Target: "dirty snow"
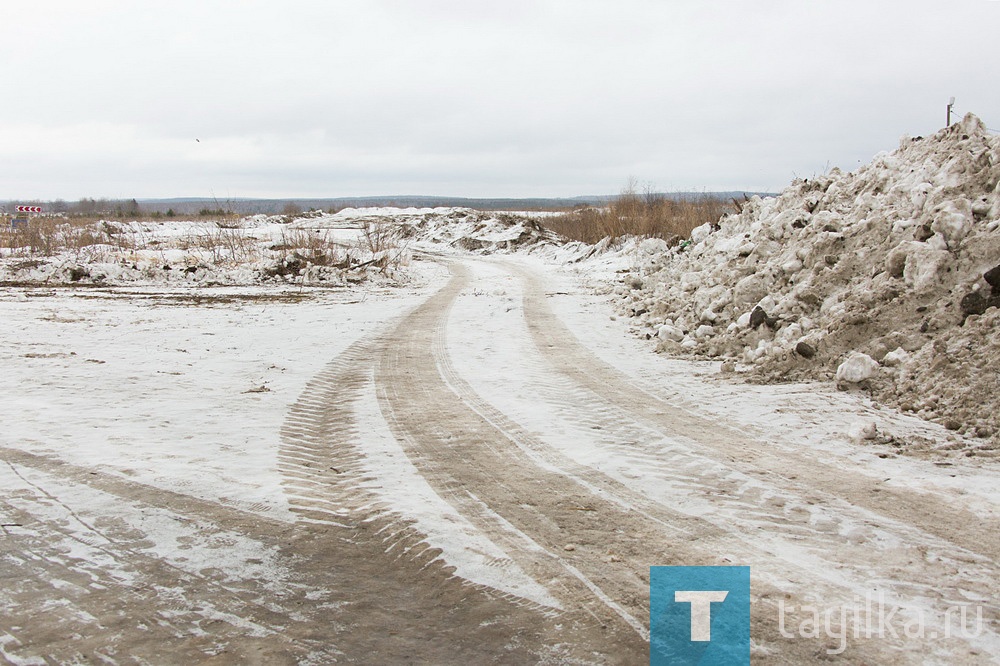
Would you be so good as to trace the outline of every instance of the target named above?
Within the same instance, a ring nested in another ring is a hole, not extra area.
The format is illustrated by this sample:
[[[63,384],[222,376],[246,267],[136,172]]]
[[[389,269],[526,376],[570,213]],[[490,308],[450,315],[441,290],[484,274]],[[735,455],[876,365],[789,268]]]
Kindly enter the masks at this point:
[[[753,198],[737,213],[694,230],[691,245],[644,253],[617,288],[621,311],[632,318],[636,334],[655,339],[657,348],[664,353],[730,361],[727,367],[754,381],[835,380],[866,390],[882,402],[937,421],[960,433],[982,438],[970,447],[987,455],[1000,444],[1000,359],[996,333],[1000,315],[1000,251],[1000,137],[992,136],[979,119],[972,115],[930,137],[903,137],[899,148],[848,174],[839,170],[793,183],[778,198]]]

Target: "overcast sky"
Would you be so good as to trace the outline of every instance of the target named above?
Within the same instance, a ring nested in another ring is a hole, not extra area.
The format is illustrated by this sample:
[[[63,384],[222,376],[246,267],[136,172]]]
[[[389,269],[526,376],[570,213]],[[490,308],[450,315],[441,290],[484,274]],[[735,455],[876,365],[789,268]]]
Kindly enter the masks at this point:
[[[808,177],[835,165],[850,170],[898,144],[899,135],[928,135],[943,126],[949,96],[959,112],[974,111],[990,128],[1000,128],[1000,3],[993,0],[787,0],[478,0],[236,1],[0,0],[4,28],[0,46],[0,198],[161,197],[323,197],[398,194],[470,196],[564,196],[615,193],[632,177],[659,190],[782,190],[795,176]]]

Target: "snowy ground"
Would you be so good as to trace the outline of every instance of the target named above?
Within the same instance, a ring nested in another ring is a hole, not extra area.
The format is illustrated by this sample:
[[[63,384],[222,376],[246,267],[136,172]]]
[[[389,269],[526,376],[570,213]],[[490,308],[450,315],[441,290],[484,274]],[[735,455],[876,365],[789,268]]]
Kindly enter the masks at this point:
[[[327,663],[338,661],[393,663],[643,663],[648,649],[648,566],[671,564],[745,564],[753,567],[754,660],[761,663],[803,663],[829,658],[851,663],[989,663],[1000,651],[997,629],[1000,504],[997,463],[983,458],[922,458],[857,436],[870,423],[904,441],[950,442],[959,436],[825,384],[745,385],[720,372],[720,363],[683,361],[656,355],[617,318],[609,299],[584,286],[632,261],[631,251],[567,265],[581,250],[544,247],[531,254],[473,256],[454,240],[474,234],[492,245],[515,242],[529,227],[441,231],[431,211],[407,211],[435,241],[413,240],[416,259],[395,280],[316,286],[295,282],[216,286],[145,283],[91,287],[11,286],[0,291],[0,424],[0,658],[15,663]],[[803,605],[836,610],[875,595],[897,611],[895,634],[842,640],[835,627],[802,637]],[[982,608],[982,631],[945,637],[949,608]],[[300,224],[325,229],[356,225],[360,212]],[[778,604],[797,609],[785,620],[795,638],[780,634]],[[905,636],[902,625],[919,621],[922,634]]]

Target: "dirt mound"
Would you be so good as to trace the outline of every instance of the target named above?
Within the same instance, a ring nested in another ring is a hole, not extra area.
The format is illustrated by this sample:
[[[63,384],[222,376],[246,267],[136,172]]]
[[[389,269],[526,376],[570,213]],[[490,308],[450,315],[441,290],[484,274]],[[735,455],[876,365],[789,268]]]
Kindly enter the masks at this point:
[[[776,198],[750,200],[740,212],[694,230],[691,244],[654,254],[625,277],[618,290],[622,310],[635,318],[638,332],[657,339],[659,351],[724,359],[724,366],[760,381],[832,379],[845,388],[861,387],[878,399],[942,423],[965,434],[991,438],[994,448],[1000,441],[1000,231],[1000,137],[991,136],[979,118],[971,115],[930,137],[903,138],[897,151],[877,155],[871,163],[850,174],[835,170],[815,179],[797,180]]]

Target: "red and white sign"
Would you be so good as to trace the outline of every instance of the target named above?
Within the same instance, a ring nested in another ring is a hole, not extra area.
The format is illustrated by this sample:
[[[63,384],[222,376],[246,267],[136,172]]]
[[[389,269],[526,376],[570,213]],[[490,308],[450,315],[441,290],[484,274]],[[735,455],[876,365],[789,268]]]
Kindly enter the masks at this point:
[[[38,213],[42,212],[42,207],[37,206],[16,205],[16,212],[33,212]]]

